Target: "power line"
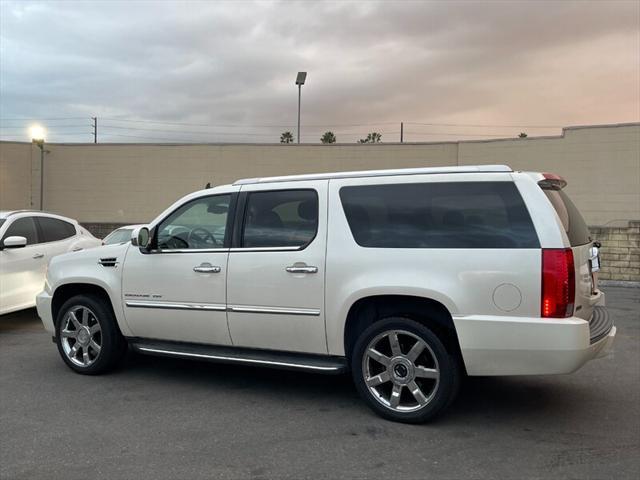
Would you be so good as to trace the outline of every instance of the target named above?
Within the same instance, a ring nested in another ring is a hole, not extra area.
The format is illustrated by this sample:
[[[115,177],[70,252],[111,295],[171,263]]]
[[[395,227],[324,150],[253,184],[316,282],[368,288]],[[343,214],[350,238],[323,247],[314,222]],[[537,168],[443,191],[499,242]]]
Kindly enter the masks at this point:
[[[182,126],[209,127],[246,128],[248,127],[263,128],[292,128],[296,126],[295,124],[249,124],[241,123],[219,124],[194,123],[186,122],[174,122],[157,120],[110,117],[99,117],[103,120],[108,120],[114,122],[139,123]],[[563,128],[565,125],[549,125],[505,124],[477,124],[455,123],[423,122],[404,121],[407,125],[430,126],[463,127],[482,128],[538,128],[542,129],[553,128]],[[93,120],[96,117],[0,117],[0,121],[57,121],[66,120],[89,119]],[[337,124],[333,123],[325,124],[307,124],[308,127],[348,127],[393,125],[397,125],[401,122],[368,122],[366,123],[349,123]]]
[[[62,126],[58,125],[54,125],[49,131],[54,131],[58,129],[65,128],[77,128],[84,127],[87,125],[66,125]],[[14,130],[25,131],[27,127],[20,127],[10,126],[8,127],[0,126],[0,130]]]
[[[491,128],[538,128],[542,129],[553,128],[562,128],[565,126],[557,125],[526,125],[486,124],[468,124],[446,123],[432,123],[410,122],[404,122],[404,123],[412,125],[430,126],[467,127],[474,127],[480,128],[484,127]]]
[[[130,119],[111,117],[100,117],[106,120],[120,122],[143,123],[184,126],[213,127],[245,128],[249,127],[264,128],[292,128],[296,126],[292,124],[211,124],[180,122],[171,122],[155,120]],[[563,125],[533,125],[511,124],[474,124],[452,123],[438,123],[434,122],[430,123],[422,122],[403,122],[406,124],[424,126],[470,127],[477,128],[487,127],[488,128],[539,128],[543,129],[552,128],[563,128]],[[333,123],[325,124],[305,124],[309,127],[331,127],[368,126],[397,125],[401,122],[378,122],[376,123],[359,123],[337,124]]]
[[[145,128],[133,127],[127,127],[108,125],[102,125],[102,128],[107,129],[111,129],[131,131],[156,132],[163,133],[173,133],[195,135],[218,135],[241,136],[260,136],[269,137],[280,134],[281,132],[264,133],[246,132],[236,132],[214,131],[199,131],[185,130]],[[363,135],[362,131],[356,132],[342,132],[338,131],[333,133],[344,135]],[[319,130],[308,133],[310,134],[316,134],[320,135],[326,132],[325,131]]]
[[[40,117],[26,118],[28,117],[23,118],[15,117],[11,118],[7,117],[0,117],[0,121],[51,121],[68,120],[72,120],[85,119],[89,117],[56,117],[46,118]]]
[[[405,132],[405,134],[416,135],[429,135],[458,136],[464,136],[487,137],[513,137],[514,133],[504,134],[482,134],[476,133],[476,134],[457,132],[458,133],[440,132]]]
[[[187,131],[176,130],[158,129],[135,128],[125,127],[121,127],[106,125],[102,125],[102,129],[114,129],[130,131],[154,132],[163,133],[172,133],[194,135],[218,135],[241,136],[254,136],[271,137],[277,134],[273,133],[255,133],[249,132],[245,133],[239,132],[210,132],[205,131],[201,132]]]
[[[207,124],[176,122],[172,122],[149,120],[120,119],[113,117],[99,117],[103,120],[108,120],[114,122],[142,123],[168,125],[204,127],[227,128],[246,128],[250,127],[261,128],[293,128],[297,126],[293,124]],[[362,126],[398,125],[398,122],[381,122],[379,123],[364,123],[342,124],[305,124],[309,127],[337,127]]]

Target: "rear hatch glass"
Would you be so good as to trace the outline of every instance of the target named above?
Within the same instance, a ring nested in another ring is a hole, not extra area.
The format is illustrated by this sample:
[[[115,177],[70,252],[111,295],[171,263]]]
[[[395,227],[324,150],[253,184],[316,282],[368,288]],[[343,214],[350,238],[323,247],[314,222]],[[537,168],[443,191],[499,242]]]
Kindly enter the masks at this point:
[[[591,236],[587,224],[579,211],[563,190],[552,189],[543,187],[543,190],[556,211],[561,221],[572,247],[583,245],[587,244],[591,242]]]

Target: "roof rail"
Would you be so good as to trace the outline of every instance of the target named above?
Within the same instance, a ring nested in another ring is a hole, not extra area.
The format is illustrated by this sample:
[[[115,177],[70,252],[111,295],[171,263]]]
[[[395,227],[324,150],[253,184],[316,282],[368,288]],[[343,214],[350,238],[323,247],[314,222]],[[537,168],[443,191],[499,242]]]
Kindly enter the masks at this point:
[[[508,166],[504,165],[479,165],[477,166],[426,167],[420,168],[390,169],[386,170],[355,171],[326,173],[309,174],[241,179],[234,182],[233,185],[240,185],[264,183],[287,182],[311,180],[336,179],[387,176],[417,175],[432,174],[459,173],[500,172],[510,172],[514,171]]]

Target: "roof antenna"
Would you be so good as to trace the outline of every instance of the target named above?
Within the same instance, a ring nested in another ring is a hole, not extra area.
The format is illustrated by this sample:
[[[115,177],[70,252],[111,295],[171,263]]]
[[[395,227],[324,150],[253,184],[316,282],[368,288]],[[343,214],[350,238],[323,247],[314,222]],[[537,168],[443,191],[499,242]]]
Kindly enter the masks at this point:
[[[212,183],[208,182],[205,187],[205,189],[209,189],[211,188],[211,184]]]

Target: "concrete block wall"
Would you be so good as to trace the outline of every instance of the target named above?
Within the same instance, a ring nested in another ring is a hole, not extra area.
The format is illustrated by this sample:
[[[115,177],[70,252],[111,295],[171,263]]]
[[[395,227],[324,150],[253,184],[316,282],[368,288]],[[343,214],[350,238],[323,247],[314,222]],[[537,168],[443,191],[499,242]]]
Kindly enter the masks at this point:
[[[601,251],[601,269],[599,273],[599,279],[604,280],[614,280],[640,282],[640,221],[630,221],[627,226],[615,227],[590,227],[593,238],[602,244]]]

